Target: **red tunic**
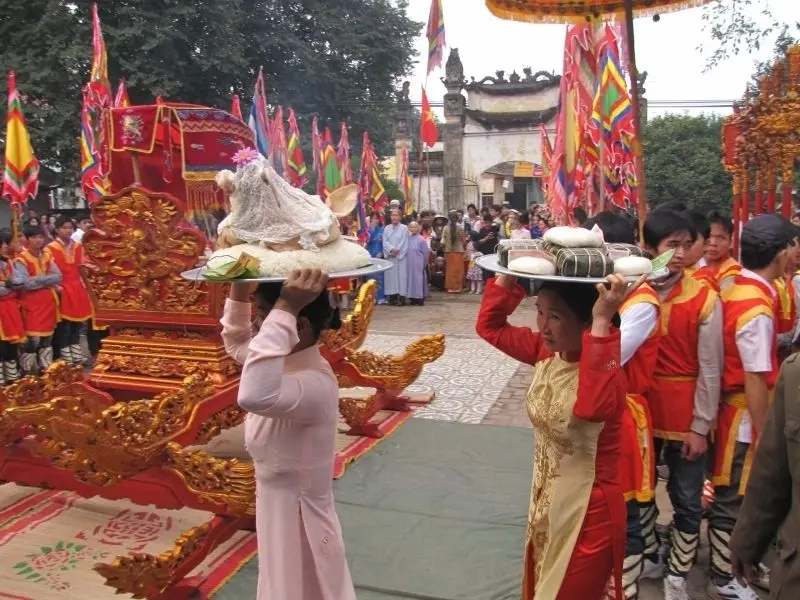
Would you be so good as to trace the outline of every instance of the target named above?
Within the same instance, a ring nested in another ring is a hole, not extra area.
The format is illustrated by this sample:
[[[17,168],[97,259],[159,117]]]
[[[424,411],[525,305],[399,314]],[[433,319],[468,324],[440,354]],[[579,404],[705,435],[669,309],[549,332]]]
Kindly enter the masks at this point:
[[[653,384],[647,394],[653,421],[654,436],[661,439],[682,440],[690,428],[694,413],[694,396],[699,367],[697,352],[700,324],[709,318],[713,310],[718,296],[712,289],[698,282],[690,275],[685,274],[661,304],[661,320],[659,350],[655,368]]]
[[[0,341],[14,344],[23,342],[26,338],[17,291],[11,291],[0,298]],[[13,265],[11,260],[3,262],[0,270],[0,281],[5,282],[7,286],[11,280],[13,271]]]
[[[93,317],[93,308],[91,299],[80,271],[80,266],[85,262],[82,243],[73,241],[67,246],[58,238],[47,246],[62,274],[62,288],[59,315],[60,319],[75,322],[83,322]]]
[[[620,367],[620,333],[615,331],[607,338],[594,338],[587,332],[584,336],[579,368],[577,395],[573,410],[574,418],[605,423],[598,438],[593,485],[580,534],[572,550],[571,557],[556,600],[571,600],[577,598],[602,598],[611,575],[615,577],[617,598],[621,599],[621,575],[625,541],[626,510],[619,475],[620,440],[626,381]],[[479,336],[504,353],[521,362],[532,365],[554,356],[543,343],[539,334],[526,327],[514,327],[506,319],[526,296],[526,291],[518,284],[508,291],[490,279],[484,292],[476,324],[476,330]],[[529,542],[525,552],[523,600],[532,600],[535,587],[535,557]]]
[[[343,294],[349,293],[352,289],[352,279],[333,279],[328,284],[328,290],[332,292]]]
[[[27,336],[46,337],[51,336],[55,330],[58,317],[58,297],[53,287],[48,287],[35,290],[28,290],[21,292],[22,315],[25,331]],[[28,248],[17,255],[14,262],[24,266],[29,277],[34,277],[48,274],[53,259],[49,250],[44,248],[39,257],[34,256]]]
[[[654,496],[656,478],[652,436],[652,418],[645,395],[651,386],[658,353],[660,337],[660,321],[651,335],[639,348],[623,368],[628,383],[627,392],[627,409],[623,415],[620,460],[620,477],[626,502],[635,499],[640,502],[649,502]],[[621,315],[637,304],[645,303],[655,306],[657,311],[660,303],[657,293],[645,283],[632,293],[623,305],[620,311]]]
[[[722,383],[723,398],[719,408],[717,430],[715,436],[713,472],[712,482],[716,485],[730,485],[734,451],[742,419],[747,409],[747,401],[743,391],[745,374],[741,357],[736,342],[736,334],[754,318],[761,315],[766,316],[775,321],[778,304],[771,289],[763,282],[740,274],[734,278],[732,284],[722,290],[721,297],[723,304],[723,321],[724,361]],[[767,375],[767,384],[771,392],[776,384],[779,372],[777,345],[777,327],[773,330],[772,349],[772,370]],[[753,450],[757,437],[754,428],[752,434],[753,443],[747,452],[739,490],[742,495],[746,486],[753,457]]]

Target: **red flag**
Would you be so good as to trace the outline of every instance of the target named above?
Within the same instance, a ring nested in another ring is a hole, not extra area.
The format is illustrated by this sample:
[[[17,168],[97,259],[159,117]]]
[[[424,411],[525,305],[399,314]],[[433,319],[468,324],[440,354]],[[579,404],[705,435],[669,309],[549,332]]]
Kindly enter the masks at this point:
[[[420,127],[420,140],[425,143],[428,147],[433,147],[438,140],[438,128],[433,115],[424,87],[423,86],[422,93],[421,126]]]
[[[243,116],[241,110],[239,95],[235,94],[233,95],[231,109],[231,114],[243,122]]]

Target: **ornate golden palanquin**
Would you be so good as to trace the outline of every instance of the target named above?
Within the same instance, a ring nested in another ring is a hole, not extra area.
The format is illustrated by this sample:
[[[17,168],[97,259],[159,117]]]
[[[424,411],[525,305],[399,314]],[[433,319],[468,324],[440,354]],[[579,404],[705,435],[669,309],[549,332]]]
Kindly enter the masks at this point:
[[[769,71],[759,79],[758,94],[753,98],[748,90],[742,104],[734,104],[734,114],[726,118],[723,125],[722,141],[724,166],[733,175],[734,213],[734,240],[737,253],[740,225],[746,223],[750,216],[765,213],[774,213],[778,207],[778,193],[780,188],[780,211],[784,217],[790,218],[794,211],[792,196],[796,161],[800,158],[800,45],[793,45],[787,51],[785,57],[775,62]]]
[[[238,375],[238,366],[226,355],[220,335],[219,321],[228,286],[191,282],[181,278],[180,273],[195,266],[203,253],[206,243],[204,234],[185,221],[185,209],[180,199],[165,193],[154,193],[136,185],[104,198],[93,206],[94,227],[84,235],[85,252],[94,265],[87,276],[93,296],[97,321],[110,327],[110,336],[104,341],[90,379],[94,385],[104,389],[150,393],[179,388],[185,376],[198,374],[209,375],[217,393],[234,392]],[[235,396],[228,394],[231,403]]]
[[[192,589],[182,588],[179,581],[206,558],[208,554],[241,528],[252,528],[255,505],[255,483],[252,463],[231,459],[218,459],[200,451],[186,451],[185,446],[204,443],[224,429],[242,423],[244,413],[234,404],[216,411],[207,400],[214,393],[212,380],[196,375],[186,378],[179,389],[161,393],[153,399],[114,403],[109,395],[87,386],[81,368],[56,362],[39,378],[25,378],[0,391],[0,480],[38,487],[71,490],[87,498],[127,499],[138,504],[174,509],[189,507],[213,513],[211,520],[184,533],[170,550],[158,556],[139,554],[116,557],[111,564],[99,564],[95,568],[112,588],[137,598],[189,599]]]
[[[91,264],[87,276],[94,304],[96,323],[110,329],[87,381],[81,369],[57,361],[41,378],[26,378],[0,391],[0,480],[33,486],[70,490],[88,498],[97,496],[171,509],[189,507],[214,514],[208,522],[184,533],[170,550],[158,556],[132,554],[95,567],[110,587],[138,598],[175,600],[192,596],[191,585],[180,580],[237,530],[252,527],[255,504],[254,472],[251,462],[217,458],[189,447],[202,446],[226,429],[243,424],[244,414],[236,402],[240,367],[225,353],[219,321],[229,286],[186,281],[179,274],[197,265],[206,247],[205,235],[187,221],[188,208],[182,197],[145,188],[138,179],[123,187],[112,180],[114,192],[92,206],[94,226],[82,239]],[[382,436],[369,419],[381,409],[409,410],[409,402],[420,399],[401,394],[418,376],[424,364],[440,357],[444,349],[444,336],[424,336],[410,345],[402,356],[386,356],[359,349],[366,337],[375,301],[375,281],[362,285],[356,305],[339,330],[325,334],[323,349],[343,387],[357,385],[377,390],[366,397],[342,394],[340,409],[353,435]],[[119,156],[111,158],[117,173],[141,173],[143,166],[134,154],[128,170]],[[170,152],[178,152],[177,141],[170,137]]]

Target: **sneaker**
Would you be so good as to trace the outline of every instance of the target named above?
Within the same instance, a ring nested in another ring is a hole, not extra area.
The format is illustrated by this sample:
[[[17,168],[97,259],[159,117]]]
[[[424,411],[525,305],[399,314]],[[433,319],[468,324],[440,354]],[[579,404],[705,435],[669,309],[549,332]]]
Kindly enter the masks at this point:
[[[689,600],[687,589],[687,583],[686,578],[673,575],[667,575],[664,579],[664,600]]]
[[[707,591],[707,597],[712,600],[759,600],[758,596],[751,588],[743,586],[734,578],[724,584],[717,583],[712,580],[708,582]]]
[[[646,579],[661,579],[663,576],[664,566],[662,561],[655,561],[646,557],[643,561],[643,567],[639,578]]]

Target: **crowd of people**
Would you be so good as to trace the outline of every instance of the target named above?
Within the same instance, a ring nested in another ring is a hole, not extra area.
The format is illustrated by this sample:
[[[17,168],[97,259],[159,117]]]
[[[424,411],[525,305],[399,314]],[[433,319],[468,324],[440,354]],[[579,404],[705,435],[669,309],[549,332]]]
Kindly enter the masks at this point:
[[[484,282],[490,275],[475,263],[479,257],[493,253],[499,241],[505,239],[528,239],[541,237],[554,223],[546,206],[534,204],[524,213],[511,208],[508,204],[485,207],[479,211],[473,203],[465,210],[453,210],[446,216],[425,210],[404,215],[397,200],[389,205],[388,218],[378,212],[370,216],[368,249],[372,257],[387,259],[396,264],[383,276],[377,278],[379,284],[378,303],[396,305],[422,305],[433,289],[455,294],[466,293],[479,295],[483,293]],[[581,223],[587,217],[579,208],[576,216]]]
[[[477,332],[488,342],[517,360],[537,366],[528,397],[528,409],[535,431],[534,477],[526,549],[524,598],[602,598],[608,593],[609,576],[615,574],[612,597],[637,598],[641,578],[662,578],[665,600],[688,600],[687,577],[697,559],[702,521],[707,517],[710,552],[709,598],[720,600],[757,600],[754,587],[771,588],[773,598],[797,598],[798,571],[786,561],[793,558],[799,532],[796,520],[777,532],[792,508],[791,447],[787,448],[784,426],[786,406],[796,401],[796,391],[779,384],[780,362],[792,353],[800,331],[797,312],[800,292],[800,228],[776,215],[755,216],[741,230],[741,264],[731,256],[732,220],[717,214],[706,215],[688,210],[679,202],[654,209],[644,225],[641,244],[653,257],[674,250],[666,277],[640,284],[626,299],[615,295],[614,275],[609,287],[570,283],[544,283],[537,295],[537,331],[509,325],[507,319],[526,293],[511,277],[499,276],[489,282],[478,317]],[[600,227],[607,242],[633,244],[636,235],[629,219],[606,212],[584,222],[584,228]],[[661,461],[674,514],[670,527],[657,531],[656,462]],[[777,535],[778,558],[772,573],[761,561]],[[618,318],[618,331],[608,325]]]
[[[11,229],[0,229],[0,359],[2,363],[1,384],[10,384],[22,376],[41,374],[57,357],[73,365],[90,364],[95,337],[92,333],[93,308],[85,276],[86,262],[81,241],[84,233],[92,225],[89,216],[79,216],[76,220],[58,213],[39,216],[33,211],[29,211],[21,227],[21,236],[13,235]]]

